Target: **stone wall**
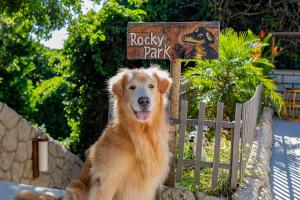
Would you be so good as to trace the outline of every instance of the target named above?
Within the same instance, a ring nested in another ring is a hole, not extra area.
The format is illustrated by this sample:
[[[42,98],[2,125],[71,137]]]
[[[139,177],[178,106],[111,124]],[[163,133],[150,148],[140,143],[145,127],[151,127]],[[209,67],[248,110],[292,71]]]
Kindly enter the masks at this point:
[[[226,198],[220,198],[212,196],[206,195],[204,193],[200,192],[193,192],[186,190],[178,188],[174,188],[165,186],[161,186],[157,192],[156,199],[157,200],[222,200]]]
[[[79,174],[82,162],[78,157],[65,149],[50,138],[49,147],[49,157],[48,164],[49,168],[48,172],[40,172],[40,176],[33,180],[32,163],[32,138],[36,137],[41,132],[36,128],[32,127],[29,122],[28,122],[5,104],[0,102],[0,180],[29,184],[36,186],[41,186],[53,188],[64,189],[69,184],[70,180]]]
[[[273,111],[270,107],[265,107],[263,113],[261,122],[259,126],[255,140],[252,147],[252,151],[246,168],[245,177],[241,186],[233,196],[233,200],[254,200],[258,199],[265,200],[272,200],[272,194],[270,188],[268,175],[270,171],[270,162],[272,142],[272,119]]]
[[[278,86],[278,90],[279,92],[283,92],[286,88],[291,88],[300,89],[300,70],[283,70],[275,69],[271,74],[271,75],[275,81],[281,84],[281,85]]]

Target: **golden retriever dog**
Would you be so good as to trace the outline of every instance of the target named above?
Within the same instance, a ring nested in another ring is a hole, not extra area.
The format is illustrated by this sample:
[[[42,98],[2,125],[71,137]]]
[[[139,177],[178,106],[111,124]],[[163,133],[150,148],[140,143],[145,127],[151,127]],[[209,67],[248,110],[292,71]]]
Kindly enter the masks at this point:
[[[32,200],[37,199],[94,200],[154,200],[157,188],[164,182],[169,170],[169,162],[170,154],[168,146],[169,136],[169,126],[167,122],[166,115],[167,94],[170,88],[171,80],[168,73],[159,69],[158,67],[152,66],[147,69],[124,69],[108,81],[109,91],[114,97],[114,113],[112,119],[100,137],[95,144],[91,146],[87,154],[87,158],[85,163],[78,178],[72,181],[66,190],[64,197],[56,198],[46,195],[23,191],[18,194],[15,199],[19,200],[30,199]]]

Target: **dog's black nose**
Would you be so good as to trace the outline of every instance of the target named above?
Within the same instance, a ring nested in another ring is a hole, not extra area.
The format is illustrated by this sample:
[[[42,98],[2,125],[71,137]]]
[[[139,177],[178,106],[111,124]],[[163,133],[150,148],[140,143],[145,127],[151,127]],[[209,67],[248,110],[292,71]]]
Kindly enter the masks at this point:
[[[146,106],[150,104],[150,100],[149,97],[141,97],[138,99],[138,103],[142,106]]]

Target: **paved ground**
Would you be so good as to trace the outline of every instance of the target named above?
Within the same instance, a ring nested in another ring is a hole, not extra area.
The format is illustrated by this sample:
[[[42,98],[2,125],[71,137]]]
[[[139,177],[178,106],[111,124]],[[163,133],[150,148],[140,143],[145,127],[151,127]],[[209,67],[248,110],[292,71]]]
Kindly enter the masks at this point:
[[[273,121],[273,128],[274,142],[272,150],[271,170],[270,177],[270,182],[274,200],[300,200],[300,122],[294,122],[286,121],[275,118]]]
[[[37,192],[42,193],[44,193],[55,196],[62,196],[64,192],[61,190],[52,189],[40,187],[35,187],[23,184],[17,184],[1,181],[0,182],[0,199],[3,200],[11,200],[18,191],[23,190],[28,190]]]

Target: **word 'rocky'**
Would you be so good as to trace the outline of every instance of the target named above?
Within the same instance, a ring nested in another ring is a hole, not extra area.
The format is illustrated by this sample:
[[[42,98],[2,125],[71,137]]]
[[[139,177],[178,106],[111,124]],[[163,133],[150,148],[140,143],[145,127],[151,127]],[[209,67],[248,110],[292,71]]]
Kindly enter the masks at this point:
[[[157,59],[155,58],[171,59],[171,58],[168,51],[170,50],[170,46],[166,44],[166,38],[162,35],[158,35],[152,32],[150,32],[150,35],[142,36],[138,36],[137,33],[130,33],[130,45],[133,46],[143,46],[144,50],[144,56],[145,60],[147,58]]]

